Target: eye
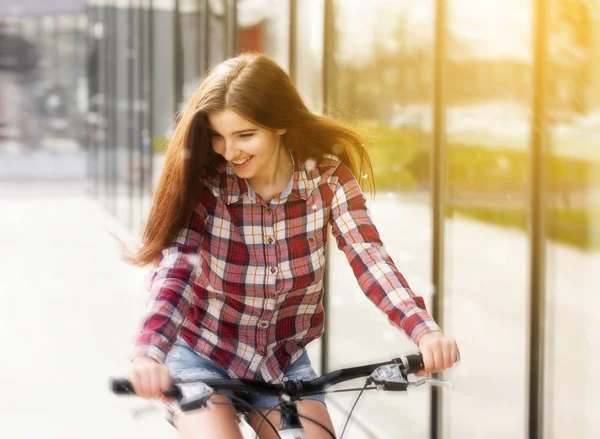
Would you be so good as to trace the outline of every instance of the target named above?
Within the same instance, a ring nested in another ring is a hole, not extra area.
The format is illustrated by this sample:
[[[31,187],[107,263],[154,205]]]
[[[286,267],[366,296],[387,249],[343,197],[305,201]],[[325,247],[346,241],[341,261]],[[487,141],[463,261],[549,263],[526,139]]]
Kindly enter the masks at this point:
[[[254,133],[245,133],[240,135],[241,138],[249,138],[253,137]]]
[[[213,133],[210,133],[211,138],[218,138],[223,137],[217,133],[211,132]]]

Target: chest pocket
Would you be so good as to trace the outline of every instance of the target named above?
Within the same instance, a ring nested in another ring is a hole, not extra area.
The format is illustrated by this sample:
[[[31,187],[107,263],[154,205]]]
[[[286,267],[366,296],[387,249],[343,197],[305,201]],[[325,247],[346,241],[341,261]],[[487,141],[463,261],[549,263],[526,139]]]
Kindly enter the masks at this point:
[[[255,265],[247,246],[242,240],[235,228],[218,227],[210,223],[202,241],[202,254],[204,277],[203,287],[211,292],[220,294],[226,292],[230,296],[244,296],[248,290],[252,290],[253,285],[248,283],[248,267]]]
[[[297,288],[305,288],[315,282],[315,280],[321,276],[325,265],[325,241],[323,231],[319,231],[300,234],[295,236],[290,239],[289,247],[290,255],[290,268]]]

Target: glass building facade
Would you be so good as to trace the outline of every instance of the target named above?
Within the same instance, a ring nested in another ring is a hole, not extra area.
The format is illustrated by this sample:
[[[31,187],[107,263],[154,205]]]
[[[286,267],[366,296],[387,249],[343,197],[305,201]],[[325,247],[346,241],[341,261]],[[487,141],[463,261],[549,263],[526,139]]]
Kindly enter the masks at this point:
[[[600,270],[600,4],[597,0],[394,0],[117,0],[88,2],[87,28],[88,109],[84,141],[89,151],[89,192],[137,235],[141,230],[161,168],[162,150],[182,101],[197,87],[207,69],[244,50],[261,51],[274,58],[291,76],[310,109],[349,121],[365,136],[373,164],[378,193],[368,204],[388,251],[415,291],[423,297],[447,334],[459,341],[462,363],[443,376],[455,383],[455,390],[416,390],[405,396],[375,393],[366,395],[356,411],[354,427],[375,438],[600,438],[600,379],[592,367],[600,360],[600,344],[593,341],[600,332],[600,296],[594,277]],[[342,253],[331,247],[327,289],[327,333],[312,355],[323,371],[383,359],[413,351],[414,347],[361,292]],[[347,410],[355,395],[330,397],[331,404]]]
[[[72,151],[85,144],[87,103],[86,38],[88,24],[86,15],[72,2],[66,10],[60,8],[61,4],[33,9],[30,13],[16,5],[0,4],[0,139],[7,150],[21,150],[29,152],[45,149],[60,151]]]

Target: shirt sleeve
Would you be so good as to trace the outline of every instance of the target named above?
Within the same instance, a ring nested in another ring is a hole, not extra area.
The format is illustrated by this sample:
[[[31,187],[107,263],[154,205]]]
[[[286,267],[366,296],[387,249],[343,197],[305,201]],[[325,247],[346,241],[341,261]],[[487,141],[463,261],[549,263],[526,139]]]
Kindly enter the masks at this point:
[[[195,210],[170,246],[166,247],[161,254],[158,266],[150,272],[147,285],[150,295],[140,332],[136,338],[133,358],[142,356],[149,357],[159,362],[163,363],[174,342],[180,327],[187,317],[193,297],[193,285],[199,258],[199,248],[205,225],[203,215]]]
[[[337,182],[334,188],[330,221],[332,225],[332,231],[338,246],[345,254],[361,288],[370,300],[387,315],[392,324],[402,330],[416,343],[425,335],[440,329],[427,311],[422,297],[416,296],[386,251],[376,228],[371,219],[362,190],[348,168],[342,163],[332,176],[337,176]]]

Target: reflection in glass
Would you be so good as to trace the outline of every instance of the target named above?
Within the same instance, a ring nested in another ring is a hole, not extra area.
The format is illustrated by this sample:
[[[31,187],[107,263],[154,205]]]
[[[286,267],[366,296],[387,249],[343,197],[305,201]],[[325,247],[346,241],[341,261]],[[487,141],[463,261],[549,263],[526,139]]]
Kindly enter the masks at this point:
[[[181,65],[176,67],[179,77],[179,83],[183,89],[178,92],[183,100],[187,99],[196,89],[204,72],[204,68],[201,64],[201,58],[203,54],[204,45],[202,39],[202,30],[203,22],[198,11],[198,2],[194,0],[190,0],[184,1],[180,0],[178,29],[179,33],[176,45],[180,51],[180,57],[179,61]]]
[[[458,340],[464,363],[447,374],[458,390],[444,393],[444,438],[480,437],[497,438],[521,438],[525,436],[527,417],[527,343],[529,331],[529,266],[529,248],[526,221],[528,209],[528,192],[532,58],[532,2],[519,0],[484,0],[477,2],[457,0],[449,2],[446,73],[446,195],[444,311],[446,332]]]
[[[209,26],[208,55],[208,68],[213,67],[226,59],[226,7],[225,0],[208,0],[209,8],[209,20],[208,24]]]
[[[546,341],[545,426],[544,437],[558,439],[566,436],[587,439],[600,437],[600,399],[600,379],[596,366],[600,358],[600,346],[596,338],[600,331],[600,297],[596,280],[600,267],[600,105],[600,16],[597,2],[553,0],[549,11],[549,54],[547,68],[548,83],[546,99],[548,111],[550,158],[547,163],[547,271],[546,284],[548,297],[547,302]]]
[[[333,3],[333,16],[335,20],[334,81],[332,93],[333,114],[349,122],[364,135],[372,162],[378,195],[369,201],[369,207],[387,250],[416,293],[424,297],[429,305],[431,294],[431,221],[429,175],[431,125],[429,119],[431,115],[434,13],[434,2],[339,1]],[[329,367],[333,369],[368,361],[379,361],[401,353],[411,353],[416,349],[413,343],[397,329],[391,326],[382,312],[368,300],[358,286],[343,254],[332,243],[330,251],[330,315],[328,326],[330,340]],[[372,435],[379,438],[423,438],[429,436],[429,390],[413,391],[405,399],[396,395],[370,393],[366,396],[356,416],[367,423]],[[351,406],[353,395],[331,397],[344,408]],[[302,67],[311,65],[306,60]]]
[[[295,38],[296,68],[294,75],[295,84],[305,103],[314,112],[323,113],[323,69],[324,7],[324,0],[296,0],[296,34]]]
[[[274,0],[242,0],[237,2],[237,42],[238,52],[262,52],[274,59],[284,70],[289,71],[289,33],[290,25],[289,18],[290,14],[289,7],[289,2]]]

